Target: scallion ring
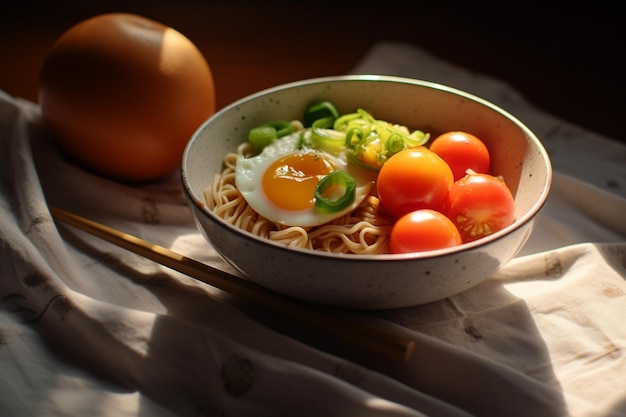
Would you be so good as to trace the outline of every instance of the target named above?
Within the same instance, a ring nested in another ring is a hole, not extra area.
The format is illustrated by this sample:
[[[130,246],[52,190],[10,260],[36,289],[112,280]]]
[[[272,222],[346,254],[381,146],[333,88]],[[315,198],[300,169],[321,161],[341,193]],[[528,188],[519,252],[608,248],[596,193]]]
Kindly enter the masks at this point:
[[[349,149],[354,149],[360,143],[361,143],[364,138],[364,134],[362,129],[354,127],[347,131],[346,135],[345,144]]]
[[[333,122],[339,117],[339,113],[333,104],[327,101],[321,101],[323,102],[316,103],[308,107],[305,112],[303,118],[303,124],[306,128],[312,126],[314,122],[318,120],[323,118],[327,118],[331,117]]]
[[[327,213],[332,213],[340,211],[350,206],[353,202],[355,198],[355,192],[356,184],[355,179],[342,170],[336,170],[322,178],[316,187],[314,192],[315,198],[315,205],[318,210]]]
[[[287,121],[274,121],[251,129],[248,135],[248,141],[257,149],[262,149],[277,139],[293,133],[293,127],[291,123]]]
[[[402,135],[396,133],[392,133],[388,138],[385,145],[386,147],[386,156],[389,157],[403,149],[405,146],[405,141]]]
[[[430,138],[430,133],[427,133],[417,130],[415,131],[414,131],[408,136],[408,140],[405,140],[409,146],[417,146],[425,144]]]
[[[329,117],[320,118],[314,121],[311,126],[313,130],[320,129],[328,129],[332,128],[334,120],[333,118],[329,116]]]
[[[359,108],[358,110],[357,108],[357,113],[364,119],[371,123],[377,122],[376,121],[376,120],[370,113],[363,109]]]
[[[361,119],[361,115],[358,113],[348,113],[350,114],[345,114],[340,116],[335,120],[333,128],[336,130],[341,131],[345,130],[350,123],[357,119]]]
[[[322,149],[333,154],[337,154],[341,149],[345,142],[345,134],[332,129],[332,127],[334,120],[332,117],[327,117],[316,120],[311,127],[311,140],[314,146],[320,149]]]

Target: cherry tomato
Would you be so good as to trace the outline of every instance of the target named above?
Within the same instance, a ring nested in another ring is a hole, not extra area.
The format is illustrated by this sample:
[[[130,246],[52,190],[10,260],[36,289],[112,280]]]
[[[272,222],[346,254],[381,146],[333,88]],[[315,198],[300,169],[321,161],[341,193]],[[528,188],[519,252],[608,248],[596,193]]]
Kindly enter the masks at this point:
[[[383,208],[393,216],[398,217],[418,209],[440,209],[447,199],[448,190],[453,185],[453,174],[447,163],[433,152],[422,146],[405,149],[391,156],[380,169],[377,181],[377,191]]]
[[[438,136],[431,144],[429,149],[438,155],[449,164],[453,172],[455,181],[465,176],[468,169],[472,170],[479,173],[489,173],[490,165],[490,154],[485,144],[477,137],[469,133],[458,131],[451,131]]]
[[[446,214],[457,227],[464,242],[469,242],[494,233],[511,224],[514,219],[514,199],[509,189],[501,179],[487,174],[474,173],[467,175],[454,183],[449,192]]]
[[[450,219],[440,212],[428,209],[421,209],[406,214],[396,221],[392,229],[390,236],[390,251],[393,253],[407,253],[445,248],[459,245],[463,242],[459,232]]]

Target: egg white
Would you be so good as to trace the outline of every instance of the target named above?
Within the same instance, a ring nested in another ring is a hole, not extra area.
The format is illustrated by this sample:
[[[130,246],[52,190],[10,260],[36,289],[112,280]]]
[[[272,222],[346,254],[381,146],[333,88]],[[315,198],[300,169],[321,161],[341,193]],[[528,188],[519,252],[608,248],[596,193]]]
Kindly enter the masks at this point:
[[[277,140],[265,147],[261,153],[253,157],[239,157],[236,164],[235,179],[237,187],[247,202],[256,212],[270,221],[288,226],[296,226],[307,227],[320,225],[340,217],[355,209],[370,193],[375,174],[360,167],[348,164],[345,158],[337,157],[320,150],[311,149],[310,152],[321,153],[339,169],[344,171],[355,179],[356,184],[354,201],[350,206],[340,211],[332,213],[321,213],[314,206],[303,210],[286,210],[273,204],[263,191],[262,180],[264,174],[270,165],[283,156],[300,151],[297,147],[300,139],[299,132]]]

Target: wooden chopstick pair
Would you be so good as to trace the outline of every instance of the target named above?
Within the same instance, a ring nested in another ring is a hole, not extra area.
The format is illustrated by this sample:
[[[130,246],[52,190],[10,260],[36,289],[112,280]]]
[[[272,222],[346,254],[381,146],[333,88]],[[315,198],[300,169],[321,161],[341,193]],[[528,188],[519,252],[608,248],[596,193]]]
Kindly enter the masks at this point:
[[[245,280],[177,253],[166,248],[58,208],[50,207],[51,215],[57,220],[68,224],[118,246],[227,292],[265,308],[297,320],[302,323],[348,341],[358,346],[398,360],[407,361],[412,357],[415,347],[415,341],[391,327],[381,326],[361,315],[296,300],[272,291],[250,281]]]

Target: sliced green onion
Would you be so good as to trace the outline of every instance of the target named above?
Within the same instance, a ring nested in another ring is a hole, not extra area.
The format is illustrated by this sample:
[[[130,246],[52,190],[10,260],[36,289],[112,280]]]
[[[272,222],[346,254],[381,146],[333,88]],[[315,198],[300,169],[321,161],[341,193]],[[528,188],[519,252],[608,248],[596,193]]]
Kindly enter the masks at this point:
[[[316,187],[314,192],[315,198],[315,205],[318,210],[327,213],[332,213],[340,211],[350,206],[355,198],[356,190],[355,192],[356,183],[353,177],[340,170],[336,170],[322,178]]]
[[[356,119],[360,119],[361,115],[358,113],[349,113],[340,116],[335,120],[333,128],[336,130],[340,131],[345,130],[350,123]]]
[[[251,129],[248,135],[248,141],[257,149],[261,149],[270,144],[275,140],[283,137],[289,134],[293,133],[293,125],[287,121],[274,121]]]
[[[386,144],[385,143],[386,149],[386,156],[389,157],[403,149],[404,149],[405,145],[405,141],[402,135],[396,133],[392,133],[388,138]]]
[[[408,146],[417,146],[424,145],[430,138],[430,133],[426,133],[422,131],[418,130],[415,130],[409,135],[407,140],[406,141]]]
[[[270,124],[276,129],[277,133],[277,138],[281,138],[290,134],[293,133],[294,129],[293,125],[291,122],[287,121],[277,121]]]
[[[332,127],[333,126],[334,118],[330,116],[328,117],[320,118],[314,121],[311,126],[313,130],[318,129],[328,129]]]
[[[307,139],[307,130],[302,129],[304,130],[301,130],[298,136],[298,141],[296,147],[296,149],[301,150],[305,148],[307,148],[311,146],[310,142]]]
[[[276,129],[270,126],[259,126],[249,131],[248,137],[248,141],[257,149],[262,149],[266,146],[270,144],[277,138],[277,134]]]
[[[357,113],[363,118],[369,122],[373,124],[376,120],[370,113],[363,109],[359,109],[361,108],[357,109]]]
[[[354,150],[357,145],[362,142],[365,136],[363,130],[357,127],[353,127],[347,131],[345,141],[345,145],[349,148]],[[352,139],[356,136],[356,140]]]
[[[304,114],[303,119],[303,124],[306,128],[312,126],[315,121],[319,119],[331,117],[333,121],[339,117],[339,113],[333,104],[327,101],[321,101],[323,102],[316,103],[308,107]]]
[[[330,116],[325,118],[317,119],[313,124],[311,128],[311,141],[316,148],[325,150],[331,153],[336,154],[340,152],[345,142],[345,135],[343,132],[339,132],[331,128],[333,125],[334,119]]]

